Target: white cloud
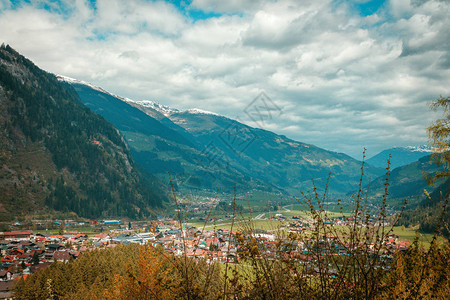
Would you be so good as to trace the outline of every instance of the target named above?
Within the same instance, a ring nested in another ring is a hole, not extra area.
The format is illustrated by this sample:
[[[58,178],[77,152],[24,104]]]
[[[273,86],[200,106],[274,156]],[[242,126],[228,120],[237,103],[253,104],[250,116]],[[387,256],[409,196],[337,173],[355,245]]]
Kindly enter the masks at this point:
[[[97,0],[96,3],[97,8],[95,16],[93,20],[93,29],[108,32],[113,32],[117,34],[136,34],[144,30],[154,31],[169,35],[177,34],[185,25],[184,17],[179,13],[173,5],[160,1],[155,2],[137,1],[101,0]]]
[[[235,13],[250,12],[256,10],[262,3],[270,1],[264,0],[230,0],[226,1],[206,0],[194,0],[191,5],[192,9],[198,9],[206,12],[227,13]]]
[[[411,0],[390,0],[389,3],[390,9],[390,13],[396,17],[397,18],[406,18],[412,14],[413,14],[413,9],[411,5]]]
[[[243,111],[262,90],[284,111],[282,117],[275,117],[265,124],[265,128],[298,140],[359,157],[363,145],[369,147],[369,154],[394,145],[406,145],[426,142],[425,128],[435,116],[427,109],[427,101],[450,93],[449,15],[450,4],[442,1],[429,1],[422,3],[394,0],[375,14],[365,17],[357,15],[344,3],[339,5],[330,1],[194,1],[188,9],[202,9],[207,12],[226,13],[220,16],[203,20],[191,20],[173,5],[165,2],[129,1],[97,1],[96,9],[86,1],[66,1],[70,13],[63,15],[41,9],[38,3],[26,4],[14,10],[9,8],[9,2],[0,1],[0,41],[5,41],[46,70],[91,82],[119,95],[137,99],[150,99],[183,109],[194,107],[236,117],[252,124]]]

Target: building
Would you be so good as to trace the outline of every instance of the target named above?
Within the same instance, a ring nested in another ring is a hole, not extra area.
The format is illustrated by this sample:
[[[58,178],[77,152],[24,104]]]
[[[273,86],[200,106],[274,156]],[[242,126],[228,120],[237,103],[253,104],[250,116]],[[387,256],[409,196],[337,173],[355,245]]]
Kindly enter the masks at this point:
[[[16,231],[4,232],[0,232],[0,240],[29,240],[33,232],[29,230],[27,231]]]

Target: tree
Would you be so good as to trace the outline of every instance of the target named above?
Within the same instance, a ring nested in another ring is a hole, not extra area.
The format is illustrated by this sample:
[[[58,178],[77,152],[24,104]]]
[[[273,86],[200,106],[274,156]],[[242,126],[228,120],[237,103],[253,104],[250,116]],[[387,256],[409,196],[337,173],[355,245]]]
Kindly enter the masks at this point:
[[[61,221],[60,225],[59,226],[58,233],[59,235],[63,235],[65,231],[65,226],[64,221]]]
[[[39,255],[36,250],[33,254],[32,258],[31,262],[32,260],[32,265],[35,265],[39,264],[40,258],[39,260]]]
[[[450,97],[445,98],[441,96],[430,104],[430,108],[434,111],[442,110],[444,116],[431,124],[427,129],[429,139],[433,152],[432,157],[433,161],[442,166],[443,170],[437,172],[431,176],[427,176],[429,183],[434,183],[442,178],[448,178],[450,174],[450,110]]]

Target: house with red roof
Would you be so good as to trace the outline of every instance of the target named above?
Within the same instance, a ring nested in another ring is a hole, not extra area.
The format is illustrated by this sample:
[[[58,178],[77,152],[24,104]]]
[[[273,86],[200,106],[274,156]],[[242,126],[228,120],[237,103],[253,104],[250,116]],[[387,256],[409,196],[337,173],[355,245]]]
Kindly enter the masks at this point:
[[[17,261],[18,260],[17,256],[13,255],[7,255],[3,257],[2,256],[1,262],[4,263],[12,263]]]
[[[19,248],[16,248],[10,251],[10,255],[20,255],[24,253],[24,250]]]
[[[30,236],[34,233],[30,230],[26,230],[28,231],[16,231],[4,232],[0,232],[0,240],[28,240],[32,237]]]

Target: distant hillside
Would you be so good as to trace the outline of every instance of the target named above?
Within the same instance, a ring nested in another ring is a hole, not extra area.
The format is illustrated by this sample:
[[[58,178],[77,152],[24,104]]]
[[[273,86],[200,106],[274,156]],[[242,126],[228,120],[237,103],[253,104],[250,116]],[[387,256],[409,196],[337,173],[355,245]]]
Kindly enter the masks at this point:
[[[409,207],[413,207],[419,204],[425,196],[425,190],[430,193],[436,189],[436,186],[429,186],[424,177],[424,172],[432,174],[441,169],[436,164],[432,162],[430,156],[423,157],[417,161],[394,169],[390,172],[389,189],[389,204],[397,206],[401,206],[405,198],[410,199]],[[384,175],[374,180],[370,184],[370,195],[374,198],[378,198],[384,193],[385,175]]]
[[[391,170],[401,166],[407,165],[411,163],[416,161],[425,156],[430,155],[430,149],[425,146],[420,147],[397,147],[385,150],[370,158],[366,162],[371,165],[382,168],[387,168],[387,160],[390,154],[392,157],[390,161],[391,163]]]
[[[330,187],[331,194],[335,195],[347,192],[357,185],[360,175],[361,162],[356,160],[345,154],[326,150],[313,145],[299,142],[263,129],[253,128],[231,119],[213,114],[203,113],[194,113],[187,111],[173,113],[168,116],[173,122],[182,127],[197,139],[203,145],[212,144],[223,152],[226,159],[237,168],[247,171],[250,175],[266,182],[270,182],[286,190],[293,195],[298,195],[300,189],[305,191],[313,188],[311,180],[314,180],[317,188],[322,192],[325,187],[328,176],[331,172]],[[379,176],[384,170],[373,167],[368,167],[365,172],[370,176]]]
[[[432,233],[437,229],[444,235],[449,236],[450,234],[448,225],[450,224],[450,208],[448,202],[445,211],[443,211],[444,203],[449,196],[450,188],[450,179],[448,179],[436,187],[429,195],[423,196],[417,207],[405,211],[400,221],[399,225],[410,226],[414,226],[419,225],[419,229],[423,232]],[[442,215],[442,221],[440,218]]]
[[[92,218],[111,216],[128,216],[134,218],[148,216],[154,207],[160,206],[166,197],[161,191],[159,180],[149,174],[143,175],[137,170],[134,162],[122,138],[114,127],[82,104],[75,90],[68,85],[60,83],[54,75],[46,73],[8,46],[1,46],[0,51],[0,145],[0,212],[2,221],[18,214],[48,210],[48,208],[59,211],[74,212],[81,216]]]
[[[275,192],[284,191],[297,196],[300,189],[304,191],[312,188],[312,179],[314,179],[319,190],[324,190],[329,172],[331,172],[330,190],[332,194],[341,194],[352,190],[359,180],[361,163],[345,154],[325,150],[312,145],[301,143],[265,130],[250,127],[244,124],[216,114],[196,109],[181,111],[167,107],[151,101],[134,101],[115,96],[99,88],[73,79],[60,78],[69,82],[75,88],[84,104],[103,116],[121,130],[129,145],[134,158],[148,170],[167,180],[167,171],[174,176],[177,187],[189,189],[199,188],[232,192],[235,181],[239,190],[262,190]],[[374,178],[382,174],[383,169],[369,166],[365,172]]]

